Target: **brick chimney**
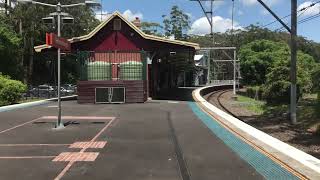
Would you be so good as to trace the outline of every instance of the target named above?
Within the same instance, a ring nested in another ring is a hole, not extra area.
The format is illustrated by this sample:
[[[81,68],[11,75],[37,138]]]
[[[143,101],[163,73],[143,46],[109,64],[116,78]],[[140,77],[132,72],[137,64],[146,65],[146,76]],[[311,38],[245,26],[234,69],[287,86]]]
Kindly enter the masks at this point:
[[[133,24],[140,29],[141,27],[141,22],[139,18],[140,17],[136,17],[134,21],[132,21]]]

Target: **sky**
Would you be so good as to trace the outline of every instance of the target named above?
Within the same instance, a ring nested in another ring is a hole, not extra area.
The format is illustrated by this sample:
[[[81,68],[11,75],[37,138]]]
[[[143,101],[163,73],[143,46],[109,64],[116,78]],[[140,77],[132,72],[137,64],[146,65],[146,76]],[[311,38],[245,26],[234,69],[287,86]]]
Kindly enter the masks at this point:
[[[162,23],[163,20],[162,15],[169,14],[172,6],[176,5],[191,17],[191,29],[188,33],[200,35],[207,34],[210,32],[210,26],[201,8],[197,2],[186,0],[102,0],[102,9],[104,14],[118,11],[124,14],[127,18],[131,20],[138,16],[143,21],[148,21]],[[270,13],[269,13],[255,0],[235,0],[234,19],[234,29],[241,29],[251,24],[258,25],[265,25],[275,20]],[[231,19],[232,5],[232,0],[221,0],[214,3],[214,12],[213,19],[215,32],[224,32],[232,27]],[[302,23],[298,25],[298,34],[316,42],[320,42],[320,35],[319,31],[320,27],[320,17],[315,18],[315,19]],[[291,5],[290,0],[263,0],[280,18],[290,14]],[[298,21],[320,13],[320,2],[312,7],[298,13]],[[318,0],[298,0],[298,9],[308,6],[313,3],[318,2]],[[280,23],[275,23],[267,27],[273,30],[281,28]],[[283,20],[290,25],[290,17]],[[209,4],[204,4],[205,8],[209,8]],[[97,15],[100,20],[101,16]]]

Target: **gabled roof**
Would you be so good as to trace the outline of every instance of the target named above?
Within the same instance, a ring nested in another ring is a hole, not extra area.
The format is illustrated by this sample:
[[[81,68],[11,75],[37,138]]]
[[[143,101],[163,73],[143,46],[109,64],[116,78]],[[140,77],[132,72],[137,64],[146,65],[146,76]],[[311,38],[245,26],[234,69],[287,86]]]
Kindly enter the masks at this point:
[[[124,21],[127,24],[140,35],[145,39],[150,40],[179,45],[191,47],[196,49],[200,49],[199,44],[183,41],[177,40],[173,40],[161,37],[150,35],[149,35],[145,33],[140,29],[136,27],[133,23],[129,21],[125,18],[122,16],[120,12],[116,11],[109,17],[99,25],[92,31],[88,34],[83,36],[77,37],[75,37],[67,40],[71,43],[75,43],[76,42],[83,41],[87,40],[91,38],[96,34],[111,21],[114,17],[118,17]],[[43,45],[35,46],[34,48],[36,52],[40,52],[45,49],[50,48],[52,47],[45,44]]]

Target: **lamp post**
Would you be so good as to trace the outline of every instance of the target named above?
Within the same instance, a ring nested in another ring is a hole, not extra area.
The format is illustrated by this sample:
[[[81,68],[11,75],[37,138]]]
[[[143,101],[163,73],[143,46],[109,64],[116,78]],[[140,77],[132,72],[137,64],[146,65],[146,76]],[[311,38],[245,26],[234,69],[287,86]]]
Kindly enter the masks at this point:
[[[86,1],[83,3],[79,3],[73,4],[63,5],[59,2],[56,4],[51,4],[39,2],[31,0],[18,0],[18,2],[23,3],[28,3],[45,6],[57,8],[55,13],[51,13],[50,15],[57,16],[57,36],[60,37],[61,37],[61,16],[68,15],[67,13],[63,13],[62,10],[62,8],[67,8],[79,6],[98,6],[101,4],[100,3],[93,1]],[[58,97],[58,118],[55,127],[56,129],[60,129],[64,128],[64,124],[61,118],[61,50],[59,47],[57,51],[58,71],[58,81],[57,85]]]

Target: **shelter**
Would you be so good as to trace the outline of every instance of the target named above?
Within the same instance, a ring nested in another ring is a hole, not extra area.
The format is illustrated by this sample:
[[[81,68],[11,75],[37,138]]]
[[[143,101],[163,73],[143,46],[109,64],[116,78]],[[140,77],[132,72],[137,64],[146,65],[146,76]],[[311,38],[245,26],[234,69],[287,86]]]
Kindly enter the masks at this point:
[[[160,91],[178,86],[188,80],[187,84],[192,84],[191,79],[186,78],[186,73],[195,66],[193,58],[197,49],[199,49],[199,45],[194,43],[169,39],[146,34],[137,27],[134,23],[139,24],[138,18],[133,22],[129,21],[118,12],[114,12],[108,19],[104,21],[91,32],[83,36],[73,38],[68,40],[71,44],[72,53],[76,53],[79,66],[80,78],[78,82],[78,103],[101,103],[124,102],[130,103],[141,102],[145,102],[148,97],[156,97]],[[41,52],[52,48],[46,45],[35,46],[35,52]]]

